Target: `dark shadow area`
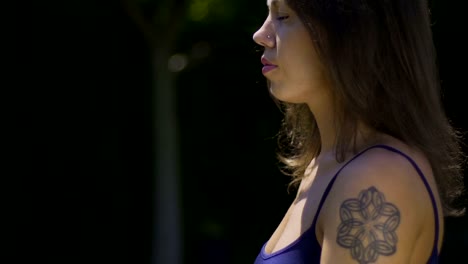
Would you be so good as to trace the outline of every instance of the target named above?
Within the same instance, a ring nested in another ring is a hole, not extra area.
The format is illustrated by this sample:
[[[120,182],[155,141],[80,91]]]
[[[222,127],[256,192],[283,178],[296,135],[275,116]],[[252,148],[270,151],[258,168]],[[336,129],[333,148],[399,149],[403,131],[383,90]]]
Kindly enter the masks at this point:
[[[48,1],[25,3],[20,14],[20,54],[21,72],[20,103],[17,107],[18,120],[25,126],[18,141],[21,145],[21,166],[31,179],[24,187],[30,196],[25,202],[26,208],[32,208],[22,220],[19,228],[27,234],[22,242],[26,244],[20,258],[29,256],[42,263],[148,263],[151,252],[152,220],[153,160],[152,145],[152,96],[151,56],[142,35],[125,13],[118,1]]]

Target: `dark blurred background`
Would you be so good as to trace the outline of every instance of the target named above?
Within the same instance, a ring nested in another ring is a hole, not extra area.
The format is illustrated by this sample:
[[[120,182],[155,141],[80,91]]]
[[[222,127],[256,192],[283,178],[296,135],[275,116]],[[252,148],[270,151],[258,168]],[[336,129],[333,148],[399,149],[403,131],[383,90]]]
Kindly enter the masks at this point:
[[[126,1],[104,0],[46,0],[34,2],[16,2],[18,14],[15,19],[16,60],[20,65],[20,74],[15,80],[20,101],[12,108],[16,119],[24,129],[18,129],[15,151],[11,155],[18,155],[22,162],[15,170],[29,175],[20,188],[31,196],[18,196],[16,210],[26,214],[17,223],[24,236],[18,236],[23,249],[16,257],[18,261],[31,257],[39,263],[126,263],[139,264],[252,263],[263,244],[275,229],[293,198],[285,189],[289,179],[279,173],[274,153],[276,146],[275,135],[282,117],[268,94],[260,63],[261,50],[252,40],[252,35],[267,16],[266,0],[130,0]],[[441,1],[433,2],[434,37],[438,51],[445,105],[449,116],[458,128],[468,132],[468,120],[464,117],[466,100],[462,95],[466,78],[464,66],[455,64],[467,62],[467,41],[461,38],[467,24],[463,17],[463,8]],[[468,263],[468,222],[466,217],[447,219],[445,243],[442,252],[442,263]]]

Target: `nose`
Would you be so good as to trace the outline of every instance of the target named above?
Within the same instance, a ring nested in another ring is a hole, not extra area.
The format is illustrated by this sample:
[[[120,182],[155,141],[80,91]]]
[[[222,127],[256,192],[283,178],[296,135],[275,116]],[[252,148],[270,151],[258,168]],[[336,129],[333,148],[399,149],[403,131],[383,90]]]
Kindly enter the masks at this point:
[[[275,43],[275,37],[273,33],[274,33],[267,19],[264,23],[253,35],[253,39],[257,44],[262,46],[264,47],[273,48]]]

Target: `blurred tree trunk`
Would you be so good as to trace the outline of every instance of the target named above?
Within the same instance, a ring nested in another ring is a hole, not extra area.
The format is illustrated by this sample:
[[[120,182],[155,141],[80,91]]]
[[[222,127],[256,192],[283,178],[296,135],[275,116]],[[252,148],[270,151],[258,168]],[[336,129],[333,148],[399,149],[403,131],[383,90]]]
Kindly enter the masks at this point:
[[[155,142],[154,151],[156,159],[154,163],[155,183],[155,222],[153,240],[153,249],[152,264],[179,264],[183,262],[183,241],[181,221],[181,210],[180,179],[179,170],[180,166],[179,153],[178,120],[176,116],[176,99],[175,74],[168,69],[168,62],[174,51],[176,40],[185,16],[186,0],[127,0],[122,0],[129,14],[142,31],[147,39],[153,54],[154,96],[153,100],[154,110],[154,120]]]

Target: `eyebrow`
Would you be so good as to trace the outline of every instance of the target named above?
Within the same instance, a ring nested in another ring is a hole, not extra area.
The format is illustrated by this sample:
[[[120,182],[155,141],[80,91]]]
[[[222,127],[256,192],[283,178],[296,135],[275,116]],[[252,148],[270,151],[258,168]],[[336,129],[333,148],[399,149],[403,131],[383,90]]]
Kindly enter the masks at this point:
[[[267,5],[270,9],[271,7],[275,8],[277,7],[280,1],[281,0],[267,0]]]

